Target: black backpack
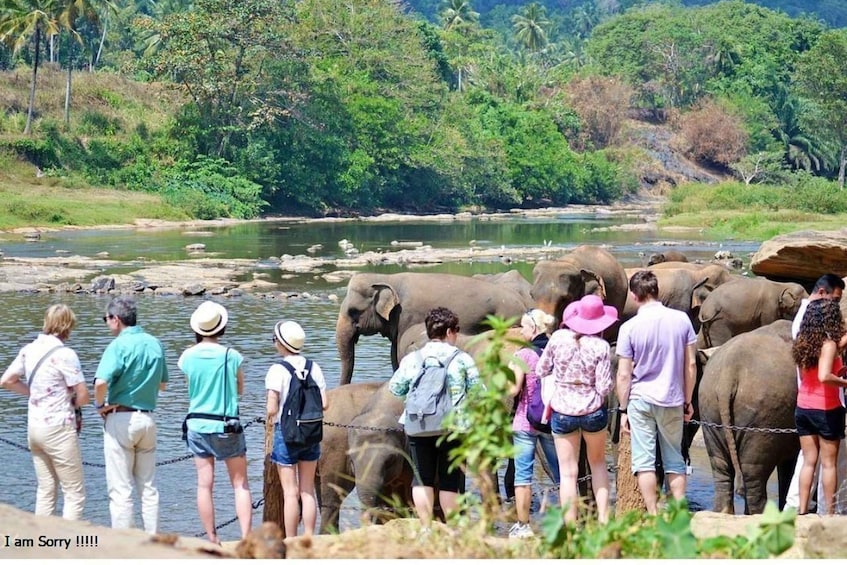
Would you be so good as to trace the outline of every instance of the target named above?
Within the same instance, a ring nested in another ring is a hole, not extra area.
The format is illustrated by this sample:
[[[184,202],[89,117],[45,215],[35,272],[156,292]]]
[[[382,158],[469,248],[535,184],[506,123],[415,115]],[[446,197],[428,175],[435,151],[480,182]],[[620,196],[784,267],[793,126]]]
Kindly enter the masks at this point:
[[[434,357],[428,357],[436,360],[437,364],[427,366],[419,351],[415,352],[420,360],[421,368],[419,373],[411,385],[405,401],[406,419],[404,427],[406,435],[413,437],[425,437],[441,435],[446,429],[443,421],[447,414],[452,411],[454,405],[447,380],[447,368],[461,350],[457,349],[443,362]]]
[[[279,362],[291,375],[288,393],[284,403],[281,418],[281,429],[283,438],[286,444],[296,446],[308,446],[316,444],[322,440],[323,420],[323,412],[321,392],[311,375],[312,361],[307,359],[304,371],[299,372],[287,361],[283,360]]]

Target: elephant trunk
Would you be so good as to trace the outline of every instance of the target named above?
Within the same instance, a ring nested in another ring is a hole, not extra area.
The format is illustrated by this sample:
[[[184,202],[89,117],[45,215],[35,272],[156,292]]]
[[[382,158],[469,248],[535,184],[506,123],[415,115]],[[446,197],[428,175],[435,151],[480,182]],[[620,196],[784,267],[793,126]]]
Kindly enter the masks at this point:
[[[336,328],[336,338],[337,348],[341,364],[339,382],[339,386],[351,383],[354,368],[355,358],[355,346],[358,336],[351,320],[345,316],[339,315]]]

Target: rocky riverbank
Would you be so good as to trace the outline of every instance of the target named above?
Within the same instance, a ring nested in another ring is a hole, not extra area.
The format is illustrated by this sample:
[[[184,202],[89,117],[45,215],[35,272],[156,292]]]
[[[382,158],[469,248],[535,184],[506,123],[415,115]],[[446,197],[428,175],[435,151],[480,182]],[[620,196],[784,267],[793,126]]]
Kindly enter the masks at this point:
[[[251,259],[220,259],[205,251],[207,238],[214,235],[208,228],[239,223],[235,220],[178,222],[138,220],[134,226],[102,226],[95,229],[149,230],[182,228],[185,234],[195,235],[199,241],[186,247],[190,259],[164,262],[150,260],[140,257],[130,263],[111,260],[105,251],[93,257],[71,255],[58,251],[56,257],[34,257],[2,255],[0,251],[0,292],[97,293],[148,293],[160,295],[237,295],[243,293],[265,294],[273,298],[288,298],[302,293],[279,293],[277,285],[267,280],[261,269],[278,268],[284,277],[318,272],[326,281],[336,283],[346,281],[357,268],[381,265],[423,265],[480,260],[497,260],[507,265],[514,261],[537,261],[565,254],[572,246],[536,246],[503,248],[493,244],[486,246],[471,242],[465,248],[435,249],[423,242],[403,241],[385,242],[384,250],[362,252],[350,248],[339,258],[319,257],[317,248],[309,248],[307,254]],[[611,207],[577,206],[561,209],[520,210],[499,214],[445,214],[430,216],[412,216],[387,214],[355,220],[375,222],[426,221],[430,222],[485,221],[517,214],[530,217],[592,214],[613,216],[630,215],[637,217],[637,223],[621,225],[614,229],[633,231],[655,229],[657,201],[640,201]],[[25,228],[0,233],[0,250],[4,240],[37,239],[54,230],[43,228]],[[269,218],[255,221],[344,222],[352,219]],[[328,295],[321,297],[332,300],[338,297]]]

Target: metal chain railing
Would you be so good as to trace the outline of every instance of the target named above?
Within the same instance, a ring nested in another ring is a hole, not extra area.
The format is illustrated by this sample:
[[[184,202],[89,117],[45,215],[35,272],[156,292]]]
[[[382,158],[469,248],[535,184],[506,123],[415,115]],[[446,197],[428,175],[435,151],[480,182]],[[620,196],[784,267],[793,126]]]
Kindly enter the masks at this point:
[[[690,423],[706,427],[729,429],[735,431],[739,431],[765,433],[796,434],[797,432],[796,428],[773,428],[751,427],[739,426],[724,424],[720,424],[711,422],[707,422],[691,419]]]
[[[215,532],[222,528],[227,526],[237,521],[239,517],[235,516],[229,520],[219,524],[215,525]],[[252,503],[252,510],[255,510],[264,505],[266,499],[262,498]],[[206,535],[206,532],[200,532],[196,534],[195,533],[194,537],[202,537]]]

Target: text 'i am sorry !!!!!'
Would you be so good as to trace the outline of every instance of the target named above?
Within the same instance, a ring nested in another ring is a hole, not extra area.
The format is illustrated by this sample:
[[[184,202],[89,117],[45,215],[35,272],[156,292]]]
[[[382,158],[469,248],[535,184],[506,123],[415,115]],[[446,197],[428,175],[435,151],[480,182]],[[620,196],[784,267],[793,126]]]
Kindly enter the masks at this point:
[[[66,549],[70,549],[72,542],[77,547],[97,547],[98,543],[98,536],[85,536],[81,535],[74,538],[57,538],[41,535],[37,539],[5,535],[3,538],[4,542],[3,547],[54,547]]]

